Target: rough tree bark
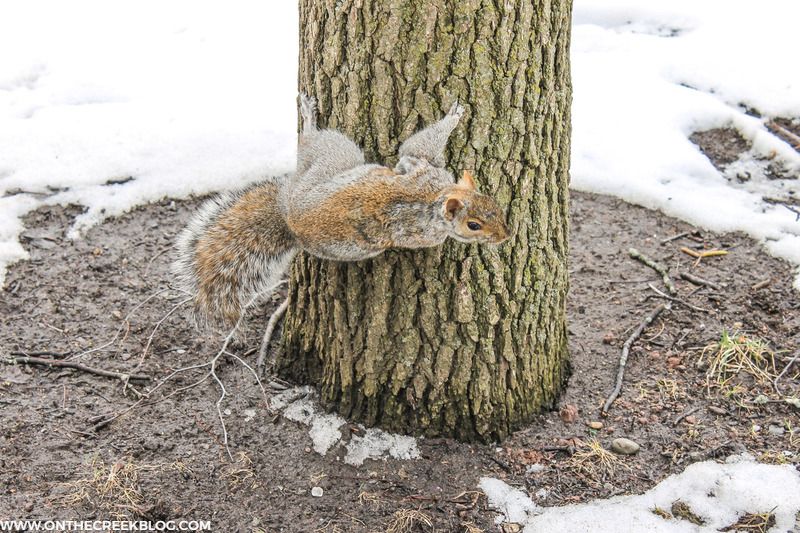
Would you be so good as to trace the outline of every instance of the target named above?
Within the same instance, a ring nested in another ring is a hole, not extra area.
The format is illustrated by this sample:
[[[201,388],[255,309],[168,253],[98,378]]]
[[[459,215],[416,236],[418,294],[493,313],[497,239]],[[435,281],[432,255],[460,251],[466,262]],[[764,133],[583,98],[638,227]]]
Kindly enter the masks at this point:
[[[565,315],[568,243],[568,181],[571,91],[569,61],[571,0],[520,0],[505,3],[487,0],[300,0],[299,90],[318,97],[321,126],[343,130],[365,149],[367,160],[393,165],[398,144],[419,128],[440,118],[457,97],[467,111],[450,141],[447,157],[452,172],[473,168],[480,190],[495,196],[505,207],[514,238],[497,248],[449,242],[439,248],[420,251],[391,251],[373,260],[349,264],[326,262],[301,254],[291,270],[290,301],[277,368],[282,378],[317,385],[323,404],[350,419],[400,432],[486,441],[501,439],[555,401],[568,372]]]

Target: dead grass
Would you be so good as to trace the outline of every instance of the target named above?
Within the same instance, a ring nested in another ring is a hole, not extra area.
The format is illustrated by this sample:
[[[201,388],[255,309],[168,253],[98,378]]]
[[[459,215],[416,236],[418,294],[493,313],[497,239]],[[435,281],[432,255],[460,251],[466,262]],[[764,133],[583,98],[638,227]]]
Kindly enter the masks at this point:
[[[688,504],[680,500],[677,500],[671,504],[671,512],[674,517],[689,521],[693,524],[700,526],[706,522],[702,518],[692,511]]]
[[[710,344],[704,348],[698,360],[699,365],[708,365],[706,373],[706,384],[708,389],[717,388],[724,394],[728,396],[737,396],[745,390],[732,380],[745,374],[751,377],[756,384],[763,386],[771,385],[779,373],[776,368],[775,353],[766,342],[756,337],[750,337],[744,334],[723,332],[720,340]]]
[[[252,460],[247,453],[242,451],[237,453],[234,462],[226,466],[222,473],[222,477],[226,479],[231,490],[234,490],[240,487],[246,487],[252,489],[258,488],[260,485],[255,477],[255,473],[252,467]]]
[[[485,533],[482,529],[472,522],[462,522],[461,525],[464,528],[463,533]]]
[[[724,532],[731,531],[741,531],[761,533],[766,533],[774,526],[776,521],[773,512],[767,512],[769,513],[753,514],[746,514],[739,519],[736,523],[719,530]]]
[[[401,509],[393,514],[392,519],[386,529],[386,533],[411,533],[416,526],[424,531],[433,530],[433,523],[429,515],[423,511],[412,509]]]
[[[762,453],[756,458],[760,462],[768,464],[779,464],[777,465],[790,464],[791,462],[789,457],[780,451],[773,451],[769,450]]]
[[[662,399],[667,399],[676,400],[687,397],[685,391],[680,388],[676,380],[670,379],[659,379],[656,383],[660,395]]]
[[[139,487],[139,474],[142,470],[154,468],[149,465],[136,465],[131,457],[125,456],[109,466],[96,455],[89,466],[90,470],[85,477],[65,484],[70,491],[67,495],[56,497],[53,503],[69,506],[88,504],[96,509],[108,512],[113,518],[124,519],[142,515],[145,500]]]
[[[568,461],[568,466],[575,471],[584,474],[591,479],[596,480],[602,479],[608,476],[613,476],[618,468],[627,468],[623,461],[616,455],[605,449],[599,441],[593,438],[585,442],[580,442],[577,450]]]
[[[654,514],[662,518],[662,519],[669,520],[673,518],[672,514],[669,512],[657,506],[656,506],[650,511]]]
[[[385,500],[382,499],[378,493],[365,491],[361,491],[358,496],[358,500],[361,505],[370,505],[374,509],[379,508],[381,504],[385,503]]]

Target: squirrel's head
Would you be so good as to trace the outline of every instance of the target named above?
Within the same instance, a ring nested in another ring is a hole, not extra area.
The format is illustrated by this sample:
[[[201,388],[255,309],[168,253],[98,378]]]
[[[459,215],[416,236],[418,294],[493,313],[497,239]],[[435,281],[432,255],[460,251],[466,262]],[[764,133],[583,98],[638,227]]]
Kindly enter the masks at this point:
[[[462,177],[455,185],[447,188],[444,192],[442,204],[442,214],[449,227],[449,235],[459,241],[470,243],[474,242],[494,244],[499,244],[510,238],[509,230],[504,219],[504,213],[493,198],[477,192],[473,176],[470,172],[465,170]]]

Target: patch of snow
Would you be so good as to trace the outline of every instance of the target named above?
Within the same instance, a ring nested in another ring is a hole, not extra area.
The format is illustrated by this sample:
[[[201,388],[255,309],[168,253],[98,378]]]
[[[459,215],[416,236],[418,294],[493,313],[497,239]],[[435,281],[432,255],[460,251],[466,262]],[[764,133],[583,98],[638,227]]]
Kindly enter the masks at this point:
[[[794,177],[800,173],[800,155],[764,127],[770,117],[800,117],[800,70],[787,64],[784,51],[792,48],[793,25],[800,17],[800,3],[793,0],[766,0],[755,9],[746,1],[707,0],[701,3],[688,0],[641,2],[633,0],[576,0],[571,54],[574,86],[571,185],[575,189],[613,195],[715,231],[744,231],[764,243],[770,253],[800,266],[800,223],[788,208],[763,201],[762,197],[800,199],[798,180],[754,179],[744,186],[721,175],[688,138],[695,131],[731,126],[753,144],[752,152],[745,155],[751,166],[766,166],[755,159],[765,159],[782,164]],[[764,118],[751,117],[747,110],[756,109]],[[794,284],[800,290],[800,276]]]
[[[315,393],[311,387],[305,386],[288,389],[272,397],[270,404],[272,409],[282,411],[284,418],[310,426],[309,434],[312,440],[314,451],[324,456],[334,446],[342,440],[341,428],[347,421],[338,415],[324,413],[320,408],[315,398]],[[405,460],[419,458],[419,452],[415,437],[389,433],[376,428],[365,429],[362,425],[358,425],[364,436],[354,435],[346,446],[345,463],[358,467],[367,459],[384,459],[388,457]]]
[[[27,257],[18,240],[22,229],[20,218],[40,205],[78,203],[88,209],[78,216],[68,236],[74,237],[109,216],[120,215],[136,205],[168,197],[183,198],[246,185],[267,174],[281,174],[293,170],[296,154],[297,3],[236,0],[227,3],[181,0],[166,2],[143,0],[110,3],[102,0],[77,0],[67,3],[54,0],[29,0],[5,3],[0,27],[0,196],[19,189],[36,195],[17,195],[0,199],[0,286],[8,263]]]
[[[237,0],[225,4],[192,0],[105,2],[101,0],[28,0],[8,3],[0,20],[0,281],[8,263],[27,257],[19,241],[22,216],[41,205],[76,203],[86,207],[68,233],[75,238],[91,226],[140,204],[167,197],[182,198],[250,184],[265,175],[289,173],[294,168],[296,137],[296,78],[298,17],[296,3]],[[575,0],[571,56],[574,88],[572,156],[572,188],[613,195],[716,231],[743,231],[763,242],[770,253],[800,265],[800,224],[790,210],[762,198],[797,199],[800,180],[761,179],[765,162],[776,162],[795,175],[800,167],[800,155],[765,128],[765,122],[775,116],[800,117],[800,71],[786,57],[793,48],[800,5],[796,0],[765,0],[756,7],[744,0],[652,0]],[[754,176],[747,184],[720,173],[688,138],[696,130],[732,126],[753,145],[738,164]]]
[[[521,490],[513,488],[501,480],[485,477],[479,481],[479,487],[486,495],[491,508],[502,514],[496,518],[495,523],[508,522],[512,523],[525,524],[542,510]]]
[[[376,428],[371,428],[366,430],[363,436],[354,435],[347,445],[347,454],[344,459],[347,464],[359,466],[367,459],[376,459],[385,458],[387,454],[396,459],[415,459],[419,457],[419,451],[414,437],[389,433]]]
[[[800,474],[790,465],[768,465],[755,462],[751,456],[744,455],[730,457],[725,464],[709,461],[692,464],[681,473],[670,476],[644,494],[632,496],[622,496],[575,505],[545,508],[536,506],[524,493],[497,479],[483,478],[478,486],[486,493],[491,506],[501,513],[501,521],[524,524],[524,533],[581,533],[636,533],[644,531],[663,533],[695,532],[711,533],[733,524],[745,514],[773,513],[776,521],[772,531],[788,531],[794,527],[796,514],[800,511]],[[657,508],[670,512],[673,503],[678,500],[685,502],[690,510],[705,522],[700,527],[680,518],[665,519],[652,511]]]

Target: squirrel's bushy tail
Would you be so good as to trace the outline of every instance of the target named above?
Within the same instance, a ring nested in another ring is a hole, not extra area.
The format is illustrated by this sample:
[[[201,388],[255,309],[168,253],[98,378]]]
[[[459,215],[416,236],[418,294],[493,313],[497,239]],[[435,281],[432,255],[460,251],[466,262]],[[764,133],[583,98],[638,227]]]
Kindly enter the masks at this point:
[[[295,239],[285,223],[278,204],[279,178],[275,178],[235,193],[224,193],[206,202],[177,239],[177,258],[173,264],[173,270],[182,288],[194,296],[195,316],[199,324],[218,323],[230,327],[236,324],[248,303],[270,291],[281,278],[296,253]]]

